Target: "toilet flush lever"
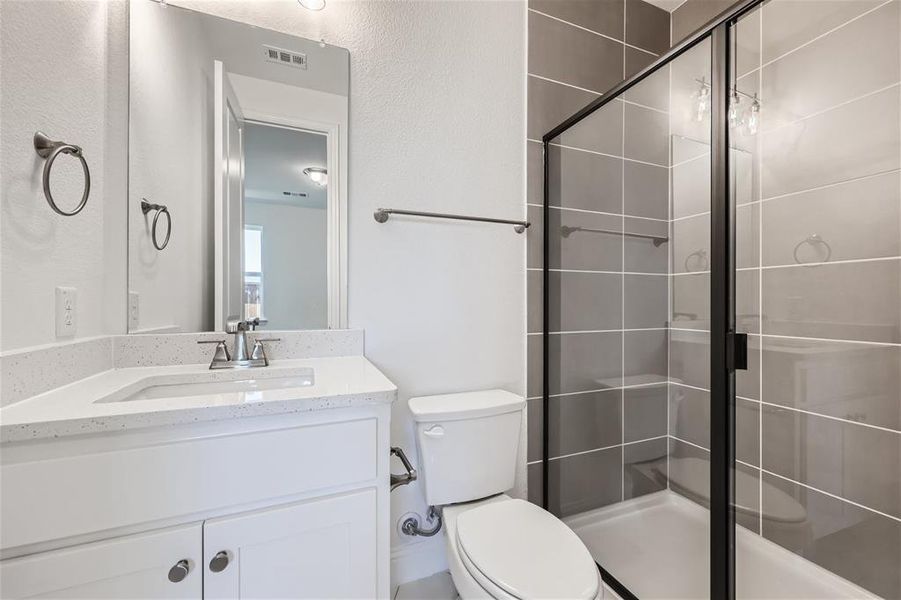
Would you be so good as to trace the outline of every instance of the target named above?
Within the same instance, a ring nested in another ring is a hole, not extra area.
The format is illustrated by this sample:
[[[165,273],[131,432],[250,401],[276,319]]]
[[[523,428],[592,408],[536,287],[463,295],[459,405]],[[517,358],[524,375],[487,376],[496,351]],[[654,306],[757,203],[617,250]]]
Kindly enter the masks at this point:
[[[431,427],[423,432],[426,436],[433,438],[439,438],[444,436],[445,431],[443,427],[439,425],[436,425]]]
[[[401,448],[397,447],[390,447],[390,455],[397,456],[401,461],[407,473],[400,475],[390,474],[390,490],[392,491],[399,486],[406,485],[416,480],[418,476],[416,470],[412,465]]]

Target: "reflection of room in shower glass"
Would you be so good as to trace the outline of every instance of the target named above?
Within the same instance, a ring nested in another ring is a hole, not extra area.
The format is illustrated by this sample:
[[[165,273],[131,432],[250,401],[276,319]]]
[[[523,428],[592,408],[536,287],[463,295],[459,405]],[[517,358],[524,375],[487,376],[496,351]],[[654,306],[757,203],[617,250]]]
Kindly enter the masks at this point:
[[[246,319],[262,318],[263,296],[262,249],[262,228],[257,226],[246,226],[244,230],[244,302]]]

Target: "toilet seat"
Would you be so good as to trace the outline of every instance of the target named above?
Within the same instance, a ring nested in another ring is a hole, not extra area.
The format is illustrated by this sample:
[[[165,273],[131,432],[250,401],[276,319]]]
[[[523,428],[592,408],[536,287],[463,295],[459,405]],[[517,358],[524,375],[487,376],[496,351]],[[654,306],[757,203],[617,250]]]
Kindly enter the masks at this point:
[[[469,573],[492,597],[522,599],[545,598],[563,598],[593,600],[599,593],[599,577],[597,568],[587,549],[575,533],[554,516],[534,504],[518,499],[491,503],[460,513],[456,523],[456,544],[461,560]]]

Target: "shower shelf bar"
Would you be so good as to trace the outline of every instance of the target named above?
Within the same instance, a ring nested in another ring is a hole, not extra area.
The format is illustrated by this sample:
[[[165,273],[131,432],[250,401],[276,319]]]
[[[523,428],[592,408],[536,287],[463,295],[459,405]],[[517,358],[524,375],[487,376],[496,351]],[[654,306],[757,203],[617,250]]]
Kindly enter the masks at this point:
[[[385,223],[391,214],[457,220],[483,222],[513,225],[514,229],[517,233],[522,233],[532,224],[527,221],[500,219],[495,218],[439,213],[386,208],[379,208],[374,213],[374,219],[380,223]]]

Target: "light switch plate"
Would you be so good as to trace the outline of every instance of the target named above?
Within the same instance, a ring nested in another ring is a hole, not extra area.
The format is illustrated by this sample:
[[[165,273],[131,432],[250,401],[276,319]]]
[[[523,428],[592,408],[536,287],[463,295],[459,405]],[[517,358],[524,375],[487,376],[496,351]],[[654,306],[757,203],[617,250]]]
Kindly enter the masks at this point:
[[[139,294],[136,292],[129,292],[128,297],[128,330],[131,332],[138,330],[140,322],[139,315]]]
[[[76,334],[77,326],[77,289],[70,287],[57,287],[55,292],[56,332],[56,337],[72,337]]]

